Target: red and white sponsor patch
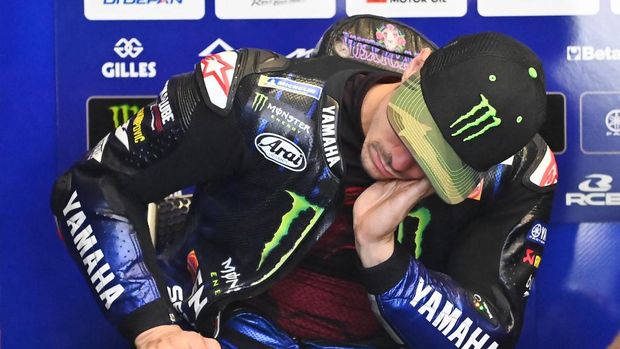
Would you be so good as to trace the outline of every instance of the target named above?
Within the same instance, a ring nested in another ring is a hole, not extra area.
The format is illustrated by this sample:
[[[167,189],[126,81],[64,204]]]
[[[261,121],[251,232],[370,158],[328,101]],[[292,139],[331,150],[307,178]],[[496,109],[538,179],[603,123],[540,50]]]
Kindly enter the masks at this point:
[[[207,56],[200,61],[204,85],[205,85],[211,103],[220,108],[224,109],[226,107],[232,79],[233,78],[238,54],[234,51],[229,51]]]
[[[152,130],[158,133],[161,133],[164,129],[160,110],[158,105],[153,105],[149,107],[152,115],[151,126]]]
[[[482,192],[482,189],[484,185],[484,178],[480,180],[480,181],[473,191],[469,194],[468,198],[471,199],[475,200],[480,201]]]
[[[546,152],[544,157],[536,169],[529,178],[531,182],[540,187],[544,187],[552,185],[557,183],[558,177],[557,165],[555,159],[554,155],[550,148],[547,146]]]

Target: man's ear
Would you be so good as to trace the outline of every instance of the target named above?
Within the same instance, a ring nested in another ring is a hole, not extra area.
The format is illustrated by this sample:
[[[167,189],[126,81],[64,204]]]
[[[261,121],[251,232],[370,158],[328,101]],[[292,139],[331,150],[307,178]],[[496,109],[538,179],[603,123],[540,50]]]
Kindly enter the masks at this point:
[[[432,52],[430,48],[423,48],[417,56],[412,60],[403,73],[401,80],[403,82],[416,73],[420,71],[425,61]]]

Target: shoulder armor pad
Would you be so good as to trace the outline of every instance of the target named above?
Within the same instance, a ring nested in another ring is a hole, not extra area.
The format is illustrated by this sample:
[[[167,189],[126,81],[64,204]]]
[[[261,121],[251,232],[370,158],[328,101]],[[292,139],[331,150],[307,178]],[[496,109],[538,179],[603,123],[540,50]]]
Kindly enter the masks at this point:
[[[537,149],[535,154],[535,158],[525,172],[523,178],[523,182],[525,186],[536,191],[541,192],[548,191],[553,189],[558,179],[558,173],[557,166],[553,152],[540,136],[536,136],[534,139]]]
[[[222,116],[229,113],[233,103],[237,87],[242,78],[253,73],[263,73],[282,70],[288,66],[289,61],[283,56],[266,50],[250,49],[242,49],[235,51],[227,51],[207,56],[202,59],[196,66],[195,72],[202,98],[209,108]]]

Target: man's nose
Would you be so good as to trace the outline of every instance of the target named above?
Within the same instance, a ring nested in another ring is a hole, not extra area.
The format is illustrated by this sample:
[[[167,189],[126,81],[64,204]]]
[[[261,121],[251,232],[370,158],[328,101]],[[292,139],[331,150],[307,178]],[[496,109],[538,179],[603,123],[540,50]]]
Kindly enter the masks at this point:
[[[401,144],[394,146],[391,153],[392,157],[392,167],[395,171],[400,172],[405,172],[410,169],[416,164],[414,159],[411,154],[405,146],[401,142]]]

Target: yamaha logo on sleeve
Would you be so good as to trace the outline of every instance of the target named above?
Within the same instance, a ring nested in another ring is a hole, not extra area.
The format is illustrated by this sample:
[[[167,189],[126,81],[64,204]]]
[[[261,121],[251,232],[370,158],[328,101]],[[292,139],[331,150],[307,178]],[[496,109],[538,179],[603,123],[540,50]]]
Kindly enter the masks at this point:
[[[255,138],[255,145],[258,150],[266,159],[295,172],[301,172],[306,168],[307,162],[304,152],[294,143],[286,138],[276,134],[270,133],[262,133]]]
[[[527,240],[535,243],[539,245],[544,246],[546,243],[547,232],[547,228],[544,224],[540,223],[537,222],[530,230],[526,236]]]

